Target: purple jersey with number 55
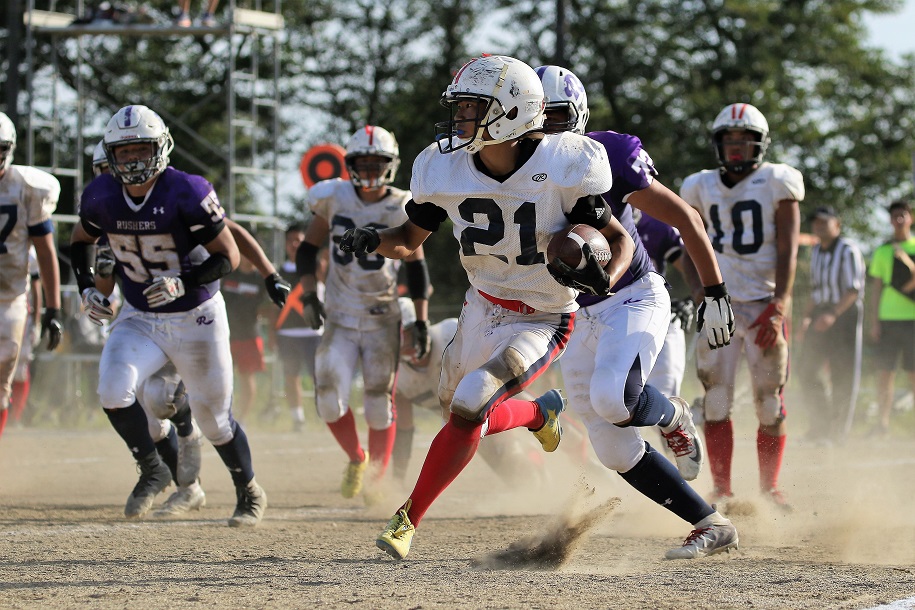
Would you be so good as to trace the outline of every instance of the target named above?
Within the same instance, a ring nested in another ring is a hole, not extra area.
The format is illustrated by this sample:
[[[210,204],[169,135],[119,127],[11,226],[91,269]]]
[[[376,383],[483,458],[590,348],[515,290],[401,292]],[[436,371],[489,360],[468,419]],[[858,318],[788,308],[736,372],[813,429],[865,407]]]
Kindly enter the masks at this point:
[[[614,293],[629,285],[652,270],[651,260],[640,239],[632,214],[632,209],[625,201],[631,193],[648,188],[657,172],[648,153],[642,149],[640,140],[636,137],[611,131],[588,132],[586,136],[604,145],[611,166],[613,182],[610,191],[604,194],[603,198],[612,212],[632,238],[635,246],[633,258],[629,268],[611,290]],[[581,306],[588,306],[606,298],[581,294],[577,300]]]
[[[200,259],[192,250],[212,240],[222,227],[225,214],[210,183],[200,176],[187,174],[168,167],[158,178],[152,189],[141,203],[135,203],[116,179],[107,173],[91,181],[82,194],[79,214],[83,227],[94,237],[107,236],[118,263],[116,267],[125,299],[138,310],[160,313],[189,311],[212,297],[219,289],[219,282],[186,288],[186,294],[168,305],[154,309],[149,308],[143,292],[156,276],[176,276],[189,271]]]

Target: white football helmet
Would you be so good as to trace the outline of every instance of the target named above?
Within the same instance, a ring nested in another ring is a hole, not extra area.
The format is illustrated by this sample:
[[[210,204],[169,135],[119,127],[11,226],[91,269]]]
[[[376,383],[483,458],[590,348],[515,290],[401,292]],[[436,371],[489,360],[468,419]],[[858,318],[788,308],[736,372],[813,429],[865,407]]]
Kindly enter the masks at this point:
[[[472,59],[459,70],[441,98],[440,103],[451,110],[450,120],[436,124],[436,139],[441,153],[449,153],[462,148],[472,154],[478,152],[485,146],[516,139],[529,132],[541,129],[543,125],[545,102],[542,83],[532,68],[520,60],[506,56],[494,55]],[[457,104],[462,101],[474,101],[482,103],[482,109],[476,119],[455,122]],[[459,124],[474,122],[473,131],[458,129]],[[483,140],[486,132],[491,139]]]
[[[157,113],[144,105],[129,105],[120,109],[108,122],[103,142],[111,173],[124,184],[143,184],[149,181],[165,170],[169,162],[169,155],[174,147],[174,142],[165,123]],[[118,165],[114,152],[118,146],[146,142],[153,144],[153,152],[150,158]]]
[[[104,147],[104,140],[100,140],[94,148],[92,159],[92,167],[93,175],[97,177],[108,170],[109,166],[109,162]]]
[[[16,130],[10,118],[4,113],[0,111],[0,171],[5,171],[12,163],[17,137]]]
[[[723,169],[739,174],[746,173],[761,163],[770,143],[768,123],[763,114],[754,106],[747,103],[735,103],[727,106],[717,115],[712,127],[713,145],[718,163]],[[738,162],[731,162],[725,158],[721,144],[722,136],[726,131],[752,131],[757,137],[757,141],[749,144],[752,149],[745,160]]]
[[[585,89],[577,76],[566,68],[553,65],[546,65],[534,69],[542,82],[546,99],[546,110],[557,109],[565,110],[569,118],[563,122],[544,122],[544,132],[549,133],[556,133],[564,131],[569,131],[579,134],[584,134],[586,125],[589,118],[589,111]]]
[[[393,182],[395,176],[400,163],[399,154],[399,146],[393,134],[382,127],[367,125],[353,134],[346,147],[345,164],[351,180],[355,185],[367,189],[381,188]],[[360,164],[363,169],[363,175],[358,171],[355,162],[359,157],[370,156],[384,157],[387,161],[368,166],[364,162]]]

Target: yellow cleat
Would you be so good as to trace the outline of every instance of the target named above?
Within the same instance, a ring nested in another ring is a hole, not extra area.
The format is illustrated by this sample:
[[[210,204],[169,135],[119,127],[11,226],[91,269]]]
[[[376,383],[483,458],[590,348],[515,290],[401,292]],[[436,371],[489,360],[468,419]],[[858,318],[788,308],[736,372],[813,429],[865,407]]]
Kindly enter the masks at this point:
[[[387,526],[376,539],[376,546],[389,554],[393,559],[403,560],[409,552],[412,539],[416,529],[409,520],[408,512],[413,502],[408,499],[405,505],[392,517]]]
[[[558,448],[562,435],[562,428],[558,417],[565,409],[567,401],[559,390],[553,389],[544,394],[535,401],[544,417],[545,421],[544,425],[537,430],[531,430],[534,435],[540,442],[545,452],[553,452]]]
[[[358,495],[362,489],[364,475],[367,469],[369,462],[369,454],[367,450],[364,453],[364,458],[362,462],[351,462],[347,465],[341,487],[341,493],[344,498],[352,498]]]

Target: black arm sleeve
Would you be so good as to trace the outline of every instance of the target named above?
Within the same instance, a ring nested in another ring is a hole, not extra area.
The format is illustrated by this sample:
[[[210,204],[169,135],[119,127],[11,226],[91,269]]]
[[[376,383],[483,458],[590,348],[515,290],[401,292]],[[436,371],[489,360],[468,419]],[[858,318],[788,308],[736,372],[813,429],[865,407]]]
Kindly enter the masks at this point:
[[[601,196],[597,195],[589,195],[579,199],[571,211],[565,215],[571,224],[586,224],[601,230],[609,224],[612,213]]]
[[[200,229],[192,233],[193,236],[199,245],[205,245],[215,239],[220,232],[225,228],[225,223],[223,220],[219,220],[218,222]]]
[[[97,226],[92,224],[84,219],[80,219],[80,224],[86,232],[88,234],[94,238],[99,238],[104,232]]]
[[[185,273],[180,276],[183,283],[188,287],[194,287],[215,281],[226,275],[232,271],[232,266],[228,257],[221,253],[214,253],[199,265],[193,268],[189,272]]]
[[[76,241],[70,245],[70,252],[71,266],[74,272],[80,294],[86,289],[95,287],[94,276],[94,270],[92,266],[94,262],[94,254],[95,246],[89,243]]]
[[[430,279],[427,265],[425,259],[414,261],[409,261],[405,262],[406,277],[409,294],[412,299],[428,299],[430,291]]]
[[[433,232],[437,231],[439,227],[447,218],[447,212],[443,209],[431,203],[426,203],[418,204],[411,199],[405,206],[406,212],[411,222],[422,229],[428,231]]]
[[[298,246],[296,253],[296,271],[299,276],[306,275],[312,275],[316,273],[317,267],[317,255],[319,251],[319,247],[304,241]]]

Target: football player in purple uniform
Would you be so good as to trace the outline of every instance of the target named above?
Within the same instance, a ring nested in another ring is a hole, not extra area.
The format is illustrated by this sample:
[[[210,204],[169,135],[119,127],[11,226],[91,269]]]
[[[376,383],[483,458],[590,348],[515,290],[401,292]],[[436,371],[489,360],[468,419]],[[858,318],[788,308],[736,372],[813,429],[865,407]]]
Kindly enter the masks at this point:
[[[107,124],[104,143],[110,171],[91,182],[82,194],[79,217],[72,236],[71,256],[79,288],[89,315],[107,316],[105,296],[96,289],[89,247],[106,235],[117,263],[116,268],[126,302],[114,324],[101,356],[98,392],[106,414],[137,460],[141,475],[125,506],[126,517],[140,517],[150,509],[157,494],[168,486],[172,474],[158,454],[147,424],[147,416],[137,400],[139,385],[171,360],[194,398],[189,407],[204,436],[211,441],[230,473],[236,488],[237,505],[228,525],[235,527],[258,525],[266,508],[266,495],[255,479],[249,445],[244,432],[231,416],[232,366],[224,301],[218,289],[218,280],[237,266],[240,252],[230,232],[225,230],[225,214],[211,185],[202,177],[186,174],[168,166],[173,140],[161,117],[146,106],[132,105],[120,109]]]
[[[685,483],[699,475],[703,451],[687,402],[678,397],[668,398],[646,380],[660,352],[669,323],[670,297],[662,277],[652,271],[652,264],[636,230],[630,203],[681,229],[687,248],[696,262],[706,294],[699,311],[699,326],[706,325],[710,347],[726,346],[733,331],[733,319],[726,290],[699,215],[656,179],[657,171],[637,137],[607,131],[586,134],[606,150],[613,176],[612,187],[602,196],[609,209],[634,239],[635,252],[628,270],[607,295],[596,296],[584,293],[579,296],[579,321],[560,364],[572,409],[583,420],[598,458],[608,468],[616,471],[634,488],[694,526],[682,546],[667,551],[669,559],[701,557],[738,547],[737,529]],[[585,90],[577,76],[560,66],[541,66],[536,70],[543,83],[547,102],[544,129],[547,133],[566,132],[583,133],[589,114]],[[637,427],[659,426],[676,458],[677,468],[642,439]],[[561,268],[561,260],[552,264]]]

